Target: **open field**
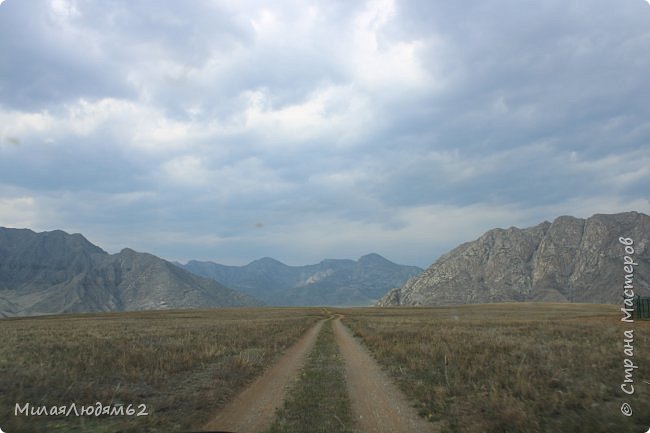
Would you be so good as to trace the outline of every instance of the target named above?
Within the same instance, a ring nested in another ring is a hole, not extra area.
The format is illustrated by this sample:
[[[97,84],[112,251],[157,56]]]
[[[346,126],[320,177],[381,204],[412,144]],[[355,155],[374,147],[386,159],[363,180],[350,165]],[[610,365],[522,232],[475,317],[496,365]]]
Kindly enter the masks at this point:
[[[650,386],[643,381],[650,381],[650,322],[621,323],[620,306],[561,304],[492,304],[453,307],[368,309],[339,310],[346,315],[345,322],[373,353],[376,359],[396,381],[403,391],[416,402],[422,416],[441,423],[444,432],[532,433],[541,432],[645,432],[650,426]],[[634,329],[634,363],[640,367],[634,371],[635,394],[628,396],[619,389],[624,377],[623,330]],[[620,408],[625,401],[635,410],[632,417],[622,416]]]
[[[84,431],[103,432],[164,432],[188,430],[204,423],[237,392],[268,366],[307,329],[323,316],[321,309],[232,309],[119,313],[51,316],[0,320],[0,339],[2,346],[0,357],[0,427],[6,432],[80,432]],[[98,401],[104,405],[132,404],[137,414],[139,404],[146,404],[148,415],[139,417],[107,416],[98,417],[14,416],[15,403],[28,403],[34,406],[93,405]]]
[[[650,375],[650,322],[622,323],[618,306],[563,304],[512,304],[425,308],[280,309],[276,308],[141,312],[38,317],[0,320],[0,338],[3,343],[0,359],[0,428],[7,432],[178,432],[201,429],[258,376],[299,345],[293,343],[316,323],[337,313],[365,346],[433,428],[449,433],[644,432],[650,427]],[[313,431],[362,430],[361,424],[349,420],[360,400],[367,401],[370,391],[360,397],[347,390],[354,378],[372,377],[368,364],[343,374],[353,356],[338,337],[333,340],[331,320],[323,324],[322,331],[279,415],[271,431],[304,431],[301,426],[309,421]],[[112,406],[146,404],[147,416],[14,416],[15,403],[49,407],[66,405],[89,406],[98,402]],[[624,379],[624,330],[634,329],[633,352],[635,394],[627,396],[619,388]],[[622,416],[620,408],[627,401],[635,411],[632,417]],[[366,410],[364,418],[381,416]]]

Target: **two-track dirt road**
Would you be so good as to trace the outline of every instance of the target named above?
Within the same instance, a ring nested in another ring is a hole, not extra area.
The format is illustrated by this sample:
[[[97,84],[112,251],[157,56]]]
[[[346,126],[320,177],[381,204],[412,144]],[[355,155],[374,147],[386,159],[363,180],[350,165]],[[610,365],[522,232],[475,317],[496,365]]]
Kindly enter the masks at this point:
[[[353,413],[356,420],[355,429],[361,433],[431,433],[439,431],[436,426],[419,417],[406,398],[384,373],[376,362],[354,338],[349,331],[341,322],[339,317],[335,317],[333,323],[336,340],[345,361],[347,388],[352,404]],[[205,426],[206,430],[215,430],[242,433],[259,433],[269,428],[274,418],[277,408],[282,405],[287,389],[298,374],[307,354],[313,346],[324,321],[321,321],[313,327],[293,346],[288,350],[278,362],[237,396],[234,400],[219,412],[216,417]]]

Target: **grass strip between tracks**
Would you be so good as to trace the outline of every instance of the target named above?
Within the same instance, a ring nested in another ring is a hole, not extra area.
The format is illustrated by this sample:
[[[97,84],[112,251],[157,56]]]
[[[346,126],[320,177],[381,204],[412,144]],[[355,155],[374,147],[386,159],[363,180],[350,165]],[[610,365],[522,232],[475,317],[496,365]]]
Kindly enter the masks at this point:
[[[344,375],[345,364],[335,340],[332,324],[332,320],[328,320],[323,326],[314,347],[308,357],[306,363],[296,384],[290,392],[288,397],[283,406],[278,411],[276,418],[267,433],[350,433],[354,433],[350,401],[347,393]]]

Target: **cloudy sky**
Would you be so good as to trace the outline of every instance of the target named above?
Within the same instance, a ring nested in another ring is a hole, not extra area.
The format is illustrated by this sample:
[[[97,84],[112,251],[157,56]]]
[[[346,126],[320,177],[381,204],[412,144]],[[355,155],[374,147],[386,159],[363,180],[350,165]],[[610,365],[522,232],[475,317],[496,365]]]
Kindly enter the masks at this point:
[[[173,260],[203,259],[228,264],[244,264],[266,255],[296,265],[377,252],[398,263],[428,266],[442,253],[495,227],[529,226],[567,213],[579,217],[633,210],[650,213],[650,6],[645,0],[437,1],[158,1],[8,0],[0,3],[0,226],[79,232],[113,254],[126,246]]]

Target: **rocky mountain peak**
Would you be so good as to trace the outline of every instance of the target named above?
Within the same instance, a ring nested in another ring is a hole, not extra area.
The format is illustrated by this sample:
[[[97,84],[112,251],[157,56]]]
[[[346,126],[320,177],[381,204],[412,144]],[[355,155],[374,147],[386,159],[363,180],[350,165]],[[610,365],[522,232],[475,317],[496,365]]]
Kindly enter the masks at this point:
[[[533,227],[523,229],[515,228],[490,230],[474,241],[463,244],[442,256],[421,275],[408,281],[405,285],[386,294],[378,305],[442,305],[487,302],[522,301],[551,301],[574,302],[617,303],[621,300],[621,269],[622,251],[618,239],[621,235],[635,239],[636,258],[640,261],[636,274],[639,293],[648,293],[650,285],[650,216],[637,212],[627,212],[613,215],[597,214],[585,219],[561,215],[551,223],[547,221]]]

